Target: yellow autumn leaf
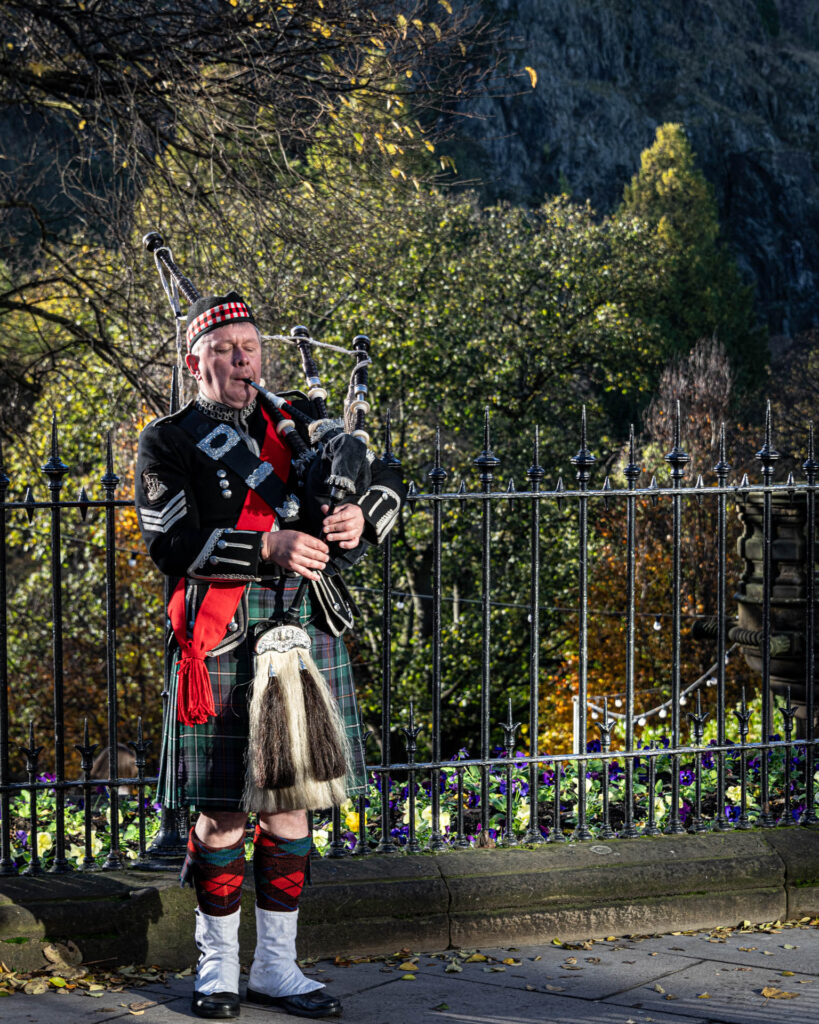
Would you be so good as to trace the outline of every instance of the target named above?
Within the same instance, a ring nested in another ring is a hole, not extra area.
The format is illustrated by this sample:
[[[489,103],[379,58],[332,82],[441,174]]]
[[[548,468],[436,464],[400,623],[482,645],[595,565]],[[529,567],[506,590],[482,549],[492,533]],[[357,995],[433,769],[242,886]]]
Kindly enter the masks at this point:
[[[434,152],[435,148],[434,144],[430,141],[426,139],[425,138],[424,143],[429,152]]]
[[[772,986],[765,986],[761,991],[761,995],[766,998],[781,999],[788,999],[797,998],[798,994],[785,991]]]
[[[85,119],[82,119],[78,124],[78,129],[82,131],[85,127],[87,123]]]
[[[439,0],[439,3],[451,16],[452,12],[452,8],[451,3],[447,0]]]
[[[534,68],[529,66],[525,66],[524,70],[528,73],[530,80],[532,89],[536,88],[537,80],[537,73]]]
[[[484,955],[479,953],[474,953],[464,961],[468,963],[473,962],[486,962],[488,958]]]

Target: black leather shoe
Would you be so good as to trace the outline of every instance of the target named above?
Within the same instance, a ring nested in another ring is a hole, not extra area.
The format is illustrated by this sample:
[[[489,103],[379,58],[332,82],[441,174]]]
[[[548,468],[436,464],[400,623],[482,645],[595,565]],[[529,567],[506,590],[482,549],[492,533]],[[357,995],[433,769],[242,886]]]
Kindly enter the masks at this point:
[[[307,993],[281,997],[273,997],[261,992],[248,988],[246,996],[247,1002],[270,1007],[297,1016],[316,1019],[341,1015],[342,1009],[340,1001],[322,990],[315,990]]]
[[[194,991],[191,1006],[192,1012],[198,1017],[213,1019],[227,1019],[240,1017],[240,999],[238,993],[226,992],[219,992],[207,994]]]

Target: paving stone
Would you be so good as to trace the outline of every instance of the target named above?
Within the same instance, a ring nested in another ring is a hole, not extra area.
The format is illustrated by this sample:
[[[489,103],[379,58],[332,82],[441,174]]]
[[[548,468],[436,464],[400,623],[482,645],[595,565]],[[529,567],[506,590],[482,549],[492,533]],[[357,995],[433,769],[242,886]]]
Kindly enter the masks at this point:
[[[819,982],[815,977],[797,973],[792,977],[784,977],[772,967],[750,967],[703,961],[665,977],[610,998],[608,1002],[652,1012],[673,1007],[674,1012],[726,1022],[740,1021],[744,1024],[815,1024],[819,1017]],[[796,998],[786,999],[765,998],[760,992],[766,987],[797,994]],[[708,993],[708,998],[698,998],[704,993]]]
[[[610,948],[596,944],[589,950],[566,950],[551,946],[528,946],[523,949],[481,949],[480,953],[499,961],[506,959],[520,960],[520,964],[506,965],[500,962],[463,962],[463,972],[453,976],[493,985],[507,985],[520,988],[528,984],[535,986],[541,991],[588,999],[601,999],[662,975],[680,970],[690,965],[690,958],[661,953],[654,956],[636,954],[634,948]],[[427,964],[423,956],[418,968],[426,973],[445,973],[446,962],[438,960]]]
[[[660,1010],[647,1013],[600,1003],[590,1003],[554,995],[487,984],[457,975],[448,975],[445,981],[428,975],[418,974],[415,981],[396,980],[378,990],[378,1002],[369,991],[344,1000],[344,1018],[360,1024],[546,1024],[578,1024],[583,1021],[592,1024],[692,1024],[692,1017]],[[708,1015],[703,1013],[700,1019],[706,1021]]]
[[[72,992],[63,993],[55,991],[36,996],[18,993],[0,1000],[0,1020],[5,1024],[93,1024],[125,1018],[130,1021],[140,1019],[146,1024],[182,1019],[175,1010],[177,1016],[165,1017],[169,1010],[165,1005],[172,997],[155,993],[147,994],[145,989],[113,993],[105,992],[99,999]],[[160,1004],[150,1008],[137,1018],[127,1008],[128,1003],[140,1003],[150,1000]],[[189,995],[186,1010],[189,1019]]]
[[[697,959],[708,959],[771,969],[800,971],[819,975],[819,953],[816,929],[787,929],[778,934],[755,933],[745,934],[732,933],[724,942],[710,941],[708,934],[667,936],[655,941],[659,950],[681,956],[691,956]],[[797,947],[793,949],[785,949],[786,944]]]

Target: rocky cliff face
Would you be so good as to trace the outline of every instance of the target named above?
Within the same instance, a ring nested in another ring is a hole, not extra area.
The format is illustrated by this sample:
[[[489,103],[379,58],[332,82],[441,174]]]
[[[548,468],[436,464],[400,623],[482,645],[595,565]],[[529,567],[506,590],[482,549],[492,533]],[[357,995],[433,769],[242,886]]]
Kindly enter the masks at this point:
[[[486,13],[502,24],[512,68],[535,67],[538,87],[531,91],[524,75],[519,95],[509,95],[508,82],[486,91],[470,108],[482,118],[470,121],[455,147],[461,176],[481,176],[489,197],[536,204],[545,194],[569,189],[576,198],[589,197],[601,212],[618,204],[624,185],[639,166],[640,152],[652,142],[657,124],[674,120],[685,125],[703,171],[716,189],[724,231],[748,275],[756,281],[760,309],[773,335],[791,335],[819,322],[819,0],[482,0]]]

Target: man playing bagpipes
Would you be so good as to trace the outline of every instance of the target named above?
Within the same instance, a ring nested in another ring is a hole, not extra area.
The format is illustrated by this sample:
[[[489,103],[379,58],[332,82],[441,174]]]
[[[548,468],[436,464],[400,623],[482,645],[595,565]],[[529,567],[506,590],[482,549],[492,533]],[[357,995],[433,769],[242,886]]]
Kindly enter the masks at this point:
[[[182,879],[195,887],[197,899],[195,938],[200,954],[191,1009],[200,1017],[227,1018],[239,1016],[239,929],[241,888],[245,867],[245,831],[250,812],[258,815],[254,839],[257,942],[247,988],[247,1001],[312,1019],[340,1014],[341,1004],[300,971],[295,959],[298,904],[311,843],[305,810],[327,808],[364,791],[363,747],[350,662],[340,633],[352,621],[347,594],[335,569],[364,545],[380,543],[396,520],[405,492],[400,476],[362,447],[358,477],[367,485],[336,506],[308,483],[320,459],[331,458],[332,440],[321,456],[309,444],[303,421],[314,411],[310,400],[293,396],[297,419],[275,409],[255,384],[261,373],[261,340],[250,309],[235,292],[223,297],[209,296],[195,300],[187,313],[186,365],[198,383],[198,397],[177,412],[151,422],[140,435],[135,497],[140,526],[151,557],[162,573],[178,580],[167,608],[176,646],[170,684],[170,709],[165,721],[158,798],[168,807],[191,806],[200,812],[190,836]],[[340,472],[325,486],[356,485]]]

